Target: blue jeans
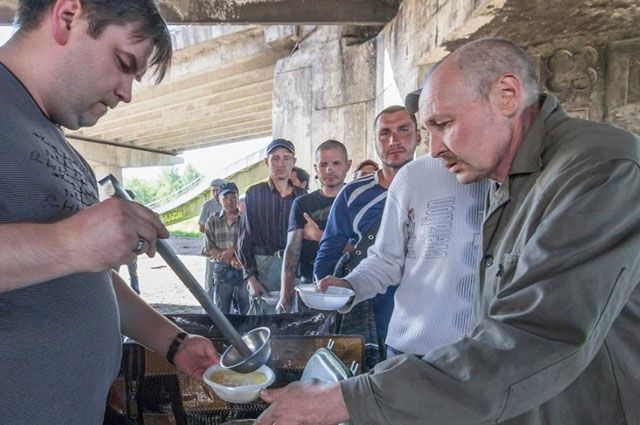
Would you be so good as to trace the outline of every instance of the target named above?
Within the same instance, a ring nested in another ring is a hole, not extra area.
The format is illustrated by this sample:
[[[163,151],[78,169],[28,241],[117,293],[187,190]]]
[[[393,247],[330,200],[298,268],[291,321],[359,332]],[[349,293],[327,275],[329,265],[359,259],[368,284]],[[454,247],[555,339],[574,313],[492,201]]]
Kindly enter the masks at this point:
[[[216,305],[220,308],[223,313],[231,313],[232,301],[240,314],[246,314],[249,308],[249,295],[247,287],[243,280],[242,271],[234,268],[227,263],[217,262],[212,266],[213,284],[209,294]]]

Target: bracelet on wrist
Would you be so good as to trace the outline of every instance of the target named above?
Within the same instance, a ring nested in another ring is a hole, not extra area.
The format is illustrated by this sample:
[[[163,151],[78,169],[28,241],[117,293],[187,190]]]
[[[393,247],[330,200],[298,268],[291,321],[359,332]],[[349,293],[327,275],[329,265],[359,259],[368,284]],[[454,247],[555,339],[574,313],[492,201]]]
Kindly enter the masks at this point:
[[[175,365],[174,361],[177,353],[184,340],[188,334],[186,333],[188,332],[180,331],[174,338],[171,343],[167,352],[166,357],[167,361],[173,365]]]

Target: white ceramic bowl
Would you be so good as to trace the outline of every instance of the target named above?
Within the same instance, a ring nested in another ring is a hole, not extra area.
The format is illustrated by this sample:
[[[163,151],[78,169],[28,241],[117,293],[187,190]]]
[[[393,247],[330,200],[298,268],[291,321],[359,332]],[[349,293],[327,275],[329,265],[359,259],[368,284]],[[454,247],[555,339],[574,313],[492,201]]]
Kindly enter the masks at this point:
[[[354,294],[354,291],[348,288],[333,286],[329,287],[325,293],[320,292],[315,284],[300,284],[295,287],[305,304],[311,308],[322,310],[337,310],[344,306]]]
[[[256,370],[256,372],[262,372],[267,378],[265,382],[261,384],[256,384],[240,386],[226,386],[213,381],[210,378],[214,373],[224,369],[219,365],[214,365],[206,370],[203,377],[204,381],[222,400],[233,403],[247,403],[257,399],[261,390],[267,387],[273,383],[275,379],[275,375],[271,368],[265,365]]]

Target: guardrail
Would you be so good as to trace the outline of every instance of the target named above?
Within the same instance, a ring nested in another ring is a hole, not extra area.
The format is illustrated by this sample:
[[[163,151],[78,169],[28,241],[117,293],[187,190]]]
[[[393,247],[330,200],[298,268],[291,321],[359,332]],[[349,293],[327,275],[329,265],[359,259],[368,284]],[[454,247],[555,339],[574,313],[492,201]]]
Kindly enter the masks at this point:
[[[147,208],[152,209],[156,208],[161,205],[176,199],[184,194],[188,192],[198,185],[206,176],[201,176],[183,186],[176,191],[164,197],[145,205]]]

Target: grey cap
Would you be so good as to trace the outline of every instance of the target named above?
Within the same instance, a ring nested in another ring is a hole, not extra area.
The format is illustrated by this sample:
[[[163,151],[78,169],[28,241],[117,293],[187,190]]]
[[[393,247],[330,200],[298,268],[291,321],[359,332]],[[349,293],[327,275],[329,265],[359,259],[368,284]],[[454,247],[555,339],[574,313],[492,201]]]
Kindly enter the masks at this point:
[[[226,182],[222,179],[218,178],[211,180],[210,186],[218,186],[220,187],[224,185],[225,183]]]
[[[224,184],[221,188],[218,196],[223,196],[229,193],[234,193],[238,194],[239,190],[236,184],[232,182],[229,182]]]
[[[429,68],[423,77],[418,89],[409,93],[405,98],[405,106],[410,113],[414,114],[419,111],[419,101],[422,90],[426,83],[428,78],[433,72],[438,65],[437,63]]]
[[[417,113],[419,110],[419,100],[422,89],[420,89],[410,92],[405,98],[405,106],[410,113],[413,114]]]
[[[267,150],[267,155],[271,154],[275,149],[280,148],[284,148],[288,150],[292,153],[295,153],[295,148],[294,144],[290,141],[285,139],[280,138],[276,138],[278,139],[275,139],[268,145]]]

